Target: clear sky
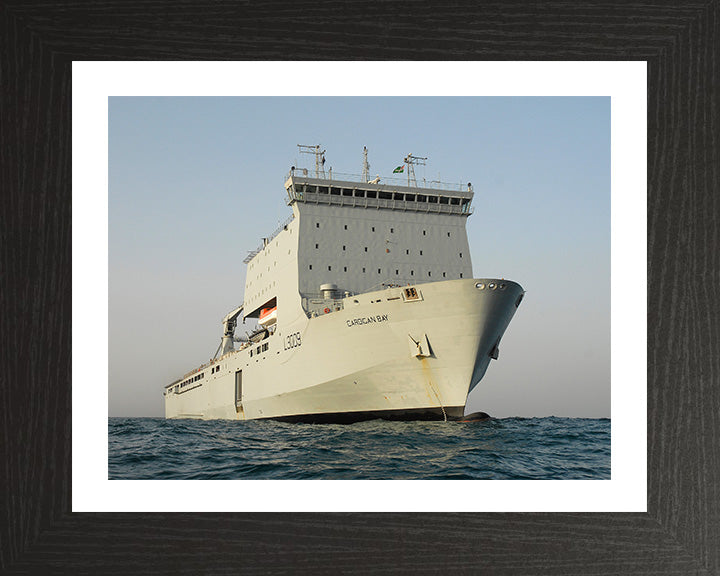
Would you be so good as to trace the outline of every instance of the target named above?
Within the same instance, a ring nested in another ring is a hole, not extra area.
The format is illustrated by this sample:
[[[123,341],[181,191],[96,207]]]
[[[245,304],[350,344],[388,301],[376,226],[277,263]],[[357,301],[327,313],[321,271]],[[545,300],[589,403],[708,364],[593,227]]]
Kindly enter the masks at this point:
[[[180,97],[111,97],[109,101],[109,416],[163,416],[163,386],[213,356],[220,341],[223,316],[243,301],[245,255],[290,214],[282,183],[291,165],[307,165],[313,158],[298,154],[297,144],[323,145],[328,163],[336,172],[361,173],[363,145],[368,147],[371,174],[389,175],[408,153],[428,157],[427,166],[416,169],[419,179],[474,183],[474,212],[467,225],[475,277],[503,277],[519,282],[527,292],[501,343],[499,359],[492,362],[482,382],[470,395],[467,411],[485,411],[494,416],[541,416],[610,417],[610,97],[462,97],[287,97],[192,98]]]

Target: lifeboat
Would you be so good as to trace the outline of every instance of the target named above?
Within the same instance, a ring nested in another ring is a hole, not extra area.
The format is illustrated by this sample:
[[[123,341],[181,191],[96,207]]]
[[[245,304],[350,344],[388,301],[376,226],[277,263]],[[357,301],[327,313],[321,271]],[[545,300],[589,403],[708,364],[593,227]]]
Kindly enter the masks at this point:
[[[268,327],[276,323],[277,319],[277,306],[274,307],[261,309],[259,317],[259,324],[264,327]]]

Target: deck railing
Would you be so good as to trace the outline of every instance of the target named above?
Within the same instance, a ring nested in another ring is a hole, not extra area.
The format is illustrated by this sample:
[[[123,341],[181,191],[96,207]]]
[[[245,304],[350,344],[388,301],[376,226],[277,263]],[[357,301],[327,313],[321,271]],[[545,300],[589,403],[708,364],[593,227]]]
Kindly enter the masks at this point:
[[[288,218],[282,223],[267,237],[263,239],[263,243],[259,247],[252,251],[249,251],[248,254],[243,261],[246,265],[256,255],[268,244],[281,232],[286,229],[288,225],[294,218],[294,214],[291,214],[289,218]]]
[[[399,176],[379,176],[371,177],[367,180],[363,179],[363,176],[358,174],[335,172],[328,170],[318,176],[313,169],[296,169],[291,171],[286,175],[286,180],[291,177],[298,178],[310,178],[331,181],[335,181],[352,182],[360,184],[376,184],[390,186],[398,186],[414,188],[421,188],[463,192],[468,191],[468,183],[446,182],[439,180],[428,180],[424,178],[408,179],[407,175]]]

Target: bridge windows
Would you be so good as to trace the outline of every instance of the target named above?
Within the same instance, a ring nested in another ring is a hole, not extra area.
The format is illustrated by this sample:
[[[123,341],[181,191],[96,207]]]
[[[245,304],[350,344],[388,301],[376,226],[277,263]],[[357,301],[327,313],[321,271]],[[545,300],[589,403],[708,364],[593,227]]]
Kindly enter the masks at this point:
[[[445,192],[419,194],[385,190],[374,190],[328,186],[313,186],[306,187],[304,193],[298,190],[296,199],[302,201],[310,200],[326,204],[336,204],[354,206],[374,207],[379,205],[393,209],[411,210],[466,214],[470,212],[470,198],[458,197],[451,197]],[[431,203],[432,207],[424,206]],[[359,201],[361,199],[370,201]],[[379,200],[383,200],[382,204]]]

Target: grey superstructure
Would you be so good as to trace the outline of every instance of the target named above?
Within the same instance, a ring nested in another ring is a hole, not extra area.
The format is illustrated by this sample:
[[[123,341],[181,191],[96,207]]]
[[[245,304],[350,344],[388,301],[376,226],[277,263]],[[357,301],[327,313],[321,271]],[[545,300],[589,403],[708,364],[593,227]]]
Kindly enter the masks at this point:
[[[367,161],[361,178],[324,173],[324,150],[306,146],[316,154],[315,171],[292,169],[285,182],[288,204],[292,209],[292,217],[246,258],[245,302],[223,318],[223,338],[215,359],[165,387],[166,418],[279,419],[313,421],[350,421],[379,417],[397,419],[444,419],[462,417],[468,394],[480,381],[491,359],[497,358],[499,342],[525,292],[517,283],[503,279],[474,278],[465,227],[473,196],[472,185],[452,187],[436,183],[417,185],[412,166],[425,159],[409,155],[405,159],[406,179],[368,179]],[[238,319],[258,319],[258,329],[242,341],[234,335]]]

